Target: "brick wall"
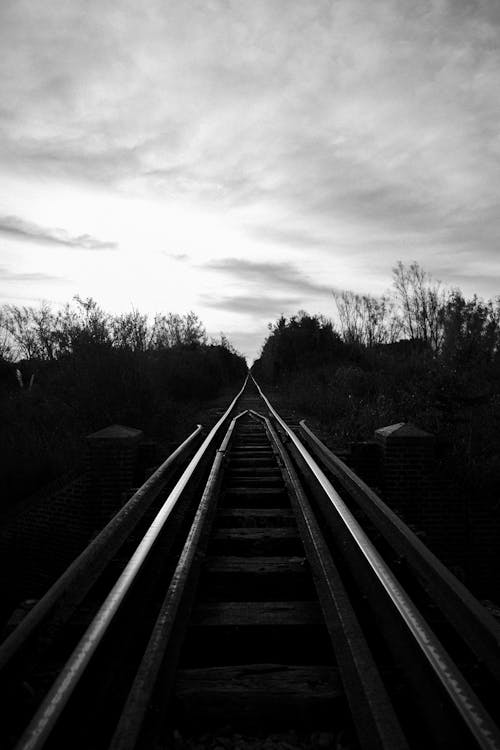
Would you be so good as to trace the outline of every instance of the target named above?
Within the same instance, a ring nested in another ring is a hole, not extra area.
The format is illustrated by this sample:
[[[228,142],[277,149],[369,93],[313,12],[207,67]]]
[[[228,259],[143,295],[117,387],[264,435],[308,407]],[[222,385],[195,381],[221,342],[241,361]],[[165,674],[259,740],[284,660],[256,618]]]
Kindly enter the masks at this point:
[[[8,599],[17,601],[27,598],[38,598],[86,545],[95,527],[94,509],[88,501],[90,478],[87,472],[70,481],[60,489],[36,496],[33,500],[25,504],[20,512],[5,523],[0,531],[0,565],[5,574],[5,593]]]
[[[138,479],[144,463],[153,460],[154,448],[150,444],[139,457],[139,449],[143,436],[141,431],[116,425],[87,437],[87,450],[82,471],[64,483],[56,482],[25,502],[12,517],[4,519],[0,531],[0,565],[4,574],[3,598],[0,604],[0,615],[8,615],[14,605],[24,599],[40,597],[96,534],[119,509],[130,495],[130,489]]]
[[[103,525],[119,510],[123,503],[123,496],[137,480],[137,471],[139,452],[139,447],[143,439],[142,431],[120,425],[113,425],[87,436],[87,463],[91,484],[91,492],[95,495],[97,520]]]
[[[375,441],[379,448],[381,464],[381,486],[383,498],[421,538],[423,542],[479,596],[494,595],[497,585],[492,578],[492,571],[500,569],[500,507],[497,511],[479,495],[471,497],[454,484],[453,477],[445,477],[436,460],[434,436],[421,430],[410,424],[400,423],[375,431]]]

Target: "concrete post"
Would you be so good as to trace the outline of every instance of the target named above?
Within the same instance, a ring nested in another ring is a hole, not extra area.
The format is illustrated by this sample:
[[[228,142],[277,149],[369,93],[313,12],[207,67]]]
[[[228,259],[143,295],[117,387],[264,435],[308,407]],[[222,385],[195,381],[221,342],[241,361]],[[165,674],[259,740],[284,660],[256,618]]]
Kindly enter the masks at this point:
[[[133,486],[135,478],[139,445],[143,438],[143,432],[139,430],[120,425],[112,425],[87,436],[87,459],[90,476],[91,490],[94,495],[96,518],[97,524],[104,524],[117,512],[123,503],[124,494]]]
[[[375,431],[375,439],[382,452],[382,480],[384,497],[389,506],[400,513],[408,523],[420,526],[425,516],[425,508],[432,499],[433,489],[432,475],[435,450],[435,439],[433,435],[418,428],[412,424],[402,422],[379,429]]]

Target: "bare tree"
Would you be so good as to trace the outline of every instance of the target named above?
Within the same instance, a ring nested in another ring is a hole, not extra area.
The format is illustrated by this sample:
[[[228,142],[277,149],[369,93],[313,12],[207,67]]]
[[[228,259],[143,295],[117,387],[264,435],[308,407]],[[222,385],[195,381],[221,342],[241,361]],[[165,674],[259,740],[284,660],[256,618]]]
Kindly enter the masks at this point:
[[[182,343],[189,346],[206,344],[207,340],[207,336],[206,331],[201,321],[193,311],[191,311],[185,315],[182,321]]]
[[[67,305],[59,316],[59,336],[61,353],[69,353],[95,346],[112,346],[112,329],[110,316],[101,309],[93,298],[82,299],[78,295],[73,298],[77,305],[72,306]]]
[[[5,308],[2,306],[0,309],[0,359],[10,361],[13,357],[12,339],[6,326],[6,319],[7,317]]]
[[[393,283],[397,301],[400,307],[403,330],[410,340],[420,340],[430,345],[434,351],[438,350],[442,342],[443,330],[443,319],[445,303],[445,294],[440,282],[435,280],[415,262],[406,266],[400,260],[393,269]]]
[[[181,315],[170,312],[166,315],[158,314],[155,318],[153,329],[153,337],[155,348],[169,348],[183,343],[183,321]]]
[[[400,321],[396,313],[394,302],[387,296],[378,297],[370,295],[361,295],[348,290],[333,293],[337,309],[342,337],[346,343],[353,343],[360,344],[370,347],[380,344],[393,342],[397,339],[401,326]]]
[[[340,292],[334,291],[333,294],[337,309],[342,337],[346,343],[362,343],[362,329],[363,325],[361,305],[360,307],[361,296],[349,290],[345,290]]]
[[[148,315],[142,314],[137,310],[133,309],[132,312],[123,314],[115,317],[111,320],[113,343],[117,347],[134,351],[145,351],[149,349],[152,341],[153,331],[148,324]]]
[[[25,306],[21,307],[14,305],[4,305],[2,311],[1,324],[4,331],[8,337],[8,345],[15,359],[23,358],[28,359],[32,359],[40,356],[40,348],[36,326],[33,319],[33,308]]]
[[[37,341],[38,356],[45,359],[52,360],[56,358],[58,351],[58,329],[59,323],[58,316],[53,313],[48,303],[43,302],[38,309],[31,308],[31,318]]]
[[[32,359],[36,358],[52,360],[96,347],[115,347],[143,352],[153,349],[163,349],[178,346],[192,346],[207,344],[206,330],[197,315],[191,311],[183,316],[176,313],[160,314],[155,316],[152,326],[148,322],[148,316],[135,310],[114,317],[104,312],[93,298],[83,299],[76,295],[73,304],[66,304],[61,311],[54,313],[46,302],[38,308],[6,305],[0,308],[0,357]]]
[[[183,316],[170,312],[166,315],[162,314],[158,314],[155,316],[151,333],[151,344],[152,348],[157,349],[169,348],[174,346],[206,344],[207,340],[207,335],[204,326],[196,314],[192,311]]]

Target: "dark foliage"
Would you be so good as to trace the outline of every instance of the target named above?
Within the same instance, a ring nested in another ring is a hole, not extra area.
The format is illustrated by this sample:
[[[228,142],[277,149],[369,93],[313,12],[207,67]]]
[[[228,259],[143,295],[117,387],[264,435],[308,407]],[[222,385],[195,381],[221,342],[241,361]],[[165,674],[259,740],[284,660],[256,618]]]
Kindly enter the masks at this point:
[[[458,289],[447,292],[415,263],[407,267],[400,263],[394,268],[394,294],[380,299],[348,292],[335,294],[339,315],[339,333],[323,317],[301,314],[288,320],[282,317],[272,326],[260,358],[252,367],[256,377],[280,387],[280,392],[303,413],[318,420],[339,450],[345,449],[351,441],[370,439],[375,429],[402,421],[411,421],[437,435],[444,469],[472,491],[485,493],[495,501],[500,485],[500,308],[499,300],[485,302],[475,297],[467,300]]]
[[[45,307],[44,324],[41,330],[36,324],[41,312],[32,308],[3,308],[1,319],[7,332],[10,352],[24,353],[24,358],[14,362],[0,359],[0,451],[4,461],[1,479],[6,502],[10,504],[32,493],[45,483],[78,464],[82,459],[85,435],[113,423],[123,424],[144,430],[149,436],[168,441],[176,438],[183,422],[202,401],[214,397],[223,387],[242,382],[247,369],[245,361],[222,336],[220,341],[209,344],[202,324],[194,314],[157,316],[152,327],[147,326],[147,318],[136,312],[115,318],[107,315],[91,300],[77,300],[77,307],[68,306],[58,317]]]
[[[279,381],[283,377],[302,369],[330,363],[343,356],[345,347],[338,333],[334,331],[331,322],[320,316],[310,316],[302,311],[288,320],[283,316],[273,325],[269,326],[271,333],[264,345],[260,359],[253,366],[253,371],[256,376],[275,382]]]

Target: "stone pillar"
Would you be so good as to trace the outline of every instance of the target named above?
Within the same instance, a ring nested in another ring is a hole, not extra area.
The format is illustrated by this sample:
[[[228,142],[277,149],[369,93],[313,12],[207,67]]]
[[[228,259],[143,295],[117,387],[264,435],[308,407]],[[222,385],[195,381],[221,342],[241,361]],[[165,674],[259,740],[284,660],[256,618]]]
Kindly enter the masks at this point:
[[[353,442],[350,446],[350,452],[349,463],[354,472],[367,484],[373,488],[379,488],[381,483],[381,448],[376,442],[372,441]]]
[[[379,429],[375,431],[375,439],[382,452],[382,481],[384,498],[390,507],[400,513],[407,523],[421,526],[425,519],[427,507],[434,495],[433,468],[435,452],[435,440],[433,435],[422,430],[409,423],[402,422]]]
[[[95,504],[96,523],[103,525],[117,512],[123,503],[124,493],[127,493],[134,484],[136,472],[139,445],[143,438],[143,431],[119,425],[112,425],[87,436],[87,457],[92,497]]]

